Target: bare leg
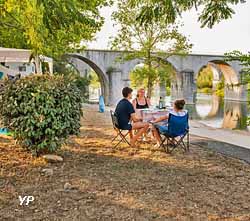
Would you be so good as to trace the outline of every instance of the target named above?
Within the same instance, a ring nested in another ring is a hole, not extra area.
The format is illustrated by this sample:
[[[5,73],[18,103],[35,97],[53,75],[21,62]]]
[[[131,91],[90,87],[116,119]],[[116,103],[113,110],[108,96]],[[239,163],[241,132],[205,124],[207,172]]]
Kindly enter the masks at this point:
[[[132,139],[131,141],[131,145],[134,146],[134,145],[137,140],[142,134],[146,132],[149,126],[149,125],[150,124],[141,122],[137,122],[132,125],[132,130],[138,130],[136,134]]]
[[[133,131],[131,129],[129,132],[130,139],[133,139]]]
[[[153,133],[153,135],[157,141],[158,144],[161,144],[162,140],[161,141],[161,137],[158,131],[154,126],[152,131]]]

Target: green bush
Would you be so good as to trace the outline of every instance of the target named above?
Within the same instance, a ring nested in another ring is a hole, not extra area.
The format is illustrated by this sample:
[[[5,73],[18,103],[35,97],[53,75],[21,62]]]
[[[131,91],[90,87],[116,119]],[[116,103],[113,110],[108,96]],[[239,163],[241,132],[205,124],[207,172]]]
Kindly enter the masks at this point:
[[[217,84],[216,89],[216,95],[220,97],[224,97],[224,86],[225,88],[224,78]]]
[[[197,92],[200,93],[208,94],[212,94],[213,90],[212,92],[212,88],[201,88],[203,89],[198,89]]]
[[[197,80],[197,86],[199,89],[206,88],[212,88],[213,80],[213,74],[210,68],[208,67],[207,67],[203,69],[202,70],[198,75]]]
[[[74,80],[76,85],[80,91],[83,101],[86,101],[89,97],[88,87],[90,83],[91,79],[88,77],[83,77],[79,75],[77,75],[76,77],[75,75],[75,80]]]
[[[0,117],[5,126],[14,132],[14,137],[18,142],[19,144],[37,154],[57,151],[70,134],[78,134],[80,126],[80,118],[82,114],[81,109],[81,97],[80,92],[75,83],[67,81],[63,76],[37,75],[31,75],[14,82],[16,83],[6,82],[4,89],[0,94]]]
[[[170,96],[171,94],[171,89],[168,85],[166,88],[166,96]]]

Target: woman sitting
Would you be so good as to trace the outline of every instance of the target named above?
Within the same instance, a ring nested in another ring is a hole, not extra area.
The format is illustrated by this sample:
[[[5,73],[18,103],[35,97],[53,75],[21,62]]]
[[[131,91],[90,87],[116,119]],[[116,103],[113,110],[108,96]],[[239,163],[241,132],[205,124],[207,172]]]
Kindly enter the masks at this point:
[[[149,108],[150,104],[151,106],[150,100],[151,99],[147,98],[146,99],[145,92],[144,88],[140,88],[137,92],[137,96],[136,97],[132,102],[133,106],[135,110],[135,111],[139,117],[142,117],[142,114],[140,110],[144,109]],[[146,133],[144,133],[142,138],[145,142],[147,139],[146,140],[147,135],[147,131]]]
[[[172,114],[172,115],[179,116],[185,116],[187,114],[187,110],[184,110],[185,101],[182,99],[179,100],[176,100],[174,103],[173,109],[168,112]],[[156,126],[158,127],[158,131],[154,125],[153,128],[153,134],[157,142],[157,146],[160,146],[161,142],[162,142],[161,137],[159,133],[159,130],[162,134],[163,133],[169,130],[168,129],[167,122],[165,124]],[[169,114],[165,115],[167,116],[163,116],[156,119],[152,121],[153,124],[168,120]]]
[[[146,98],[145,94],[145,90],[142,88],[140,88],[137,92],[137,96],[132,102],[133,105],[135,110],[143,109],[148,108],[149,108],[150,104],[151,105],[150,103],[150,99],[148,98]]]

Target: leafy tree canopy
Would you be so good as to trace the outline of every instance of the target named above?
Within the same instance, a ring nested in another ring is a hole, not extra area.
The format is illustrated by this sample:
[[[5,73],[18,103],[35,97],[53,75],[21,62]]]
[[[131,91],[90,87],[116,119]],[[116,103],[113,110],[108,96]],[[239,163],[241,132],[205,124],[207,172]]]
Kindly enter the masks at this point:
[[[8,47],[32,49],[37,54],[43,54],[55,58],[67,52],[75,51],[77,49],[81,49],[81,40],[91,40],[96,32],[100,29],[103,23],[103,19],[99,13],[99,8],[107,4],[106,0],[25,0],[0,0],[0,46],[4,47]]]
[[[246,0],[128,0],[132,8],[136,6],[141,5],[140,11],[137,19],[143,24],[148,24],[154,21],[164,19],[168,23],[174,23],[181,13],[189,10],[196,7],[196,10],[201,10],[201,12],[198,19],[202,27],[206,26],[210,28],[215,24],[223,20],[231,18],[235,12],[232,8],[233,5],[246,2]]]
[[[141,5],[137,5],[133,7],[129,4],[129,0],[120,0],[118,4],[118,10],[114,12],[112,16],[118,27],[118,32],[117,36],[113,39],[112,44],[112,49],[124,50],[131,51],[125,55],[123,59],[128,60],[138,58],[142,60],[148,70],[143,72],[146,74],[148,84],[147,87],[149,98],[151,95],[153,85],[158,78],[154,73],[159,73],[152,70],[165,63],[166,58],[176,53],[184,54],[188,52],[192,45],[188,43],[187,38],[178,32],[179,24],[172,24],[166,23],[165,19],[159,19],[154,21],[145,27],[141,25],[137,18],[139,16]]]
[[[228,53],[224,54],[226,55],[226,61],[239,61],[242,66],[244,66],[245,67],[241,70],[244,72],[242,82],[244,83],[242,84],[249,83],[250,83],[250,52],[249,52],[246,54],[243,53],[239,51],[235,50],[235,51]]]

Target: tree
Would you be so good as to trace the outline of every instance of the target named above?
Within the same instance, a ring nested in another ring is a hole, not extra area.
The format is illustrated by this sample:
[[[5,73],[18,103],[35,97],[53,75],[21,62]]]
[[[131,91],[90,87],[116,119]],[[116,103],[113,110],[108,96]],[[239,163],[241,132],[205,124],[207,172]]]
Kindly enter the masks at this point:
[[[208,91],[212,91],[213,83],[213,73],[211,69],[209,68],[211,67],[206,67],[202,69],[198,75],[197,80],[197,85],[198,89],[206,89]]]
[[[91,70],[89,75],[90,77],[90,86],[95,89],[97,89],[101,88],[101,85],[100,80],[97,74],[92,70]]]
[[[242,70],[244,74],[243,77],[242,82],[243,84],[247,84],[250,83],[250,52],[247,53],[249,54],[245,54],[239,51],[235,50],[235,51],[228,53],[224,54],[226,55],[226,61],[239,61],[240,63],[244,68]]]
[[[89,97],[88,88],[90,84],[91,80],[91,77],[89,76],[81,76],[80,72],[70,63],[64,60],[60,60],[62,61],[58,61],[54,62],[53,68],[54,70],[53,71],[55,75],[63,75],[67,82],[74,82],[78,88],[81,93],[82,101],[84,102]]]
[[[141,26],[140,22],[136,19],[138,18],[141,5],[136,5],[135,7],[131,7],[128,0],[121,0],[118,4],[118,10],[114,12],[112,16],[116,23],[119,29],[118,34],[112,41],[112,49],[118,49],[122,50],[129,51],[123,59],[128,60],[138,58],[142,59],[145,66],[148,69],[147,74],[147,84],[148,96],[151,97],[151,95],[154,83],[157,78],[154,69],[161,65],[165,63],[166,58],[176,53],[185,54],[191,47],[187,40],[185,36],[184,36],[178,32],[178,24],[171,24],[167,23],[164,19],[155,20],[150,23],[146,26]]]
[[[241,81],[242,84],[247,84],[248,88],[248,98],[250,98],[250,52],[249,52],[246,54],[243,53],[239,51],[235,50],[235,51],[228,53],[224,54],[226,55],[226,61],[239,61],[242,66],[244,66],[243,70],[242,68],[243,73]],[[247,121],[247,125],[250,125],[250,118],[248,115]]]
[[[169,95],[170,95],[171,79],[175,72],[171,66],[169,65],[162,65],[156,68],[157,69],[152,69],[152,72],[150,73],[148,73],[148,67],[145,65],[141,66],[139,66],[134,69],[130,74],[131,86],[135,88],[146,87],[147,87],[148,83],[148,75],[150,74],[154,77],[152,80],[161,84],[164,84],[166,87],[166,94]]]
[[[141,5],[139,14],[137,18],[142,24],[146,24],[163,19],[168,23],[174,23],[179,16],[180,16],[182,12],[188,11],[194,7],[197,11],[202,8],[201,12],[197,21],[201,22],[202,27],[208,26],[206,27],[212,28],[214,24],[219,22],[223,20],[231,18],[234,13],[235,13],[231,6],[233,5],[246,2],[246,0],[185,0],[146,0],[148,1],[142,0],[129,0],[130,6],[135,7]]]
[[[103,23],[103,19],[99,14],[99,8],[107,3],[105,0],[52,0],[0,0],[0,46],[19,48],[32,49],[36,58],[38,54],[46,55],[55,58],[57,58],[67,52],[77,51],[75,49],[82,49],[81,44],[82,40],[91,40],[96,32],[100,29]]]
[[[145,65],[141,66],[139,66],[134,68],[131,72],[130,74],[131,86],[134,88],[138,88],[143,87],[143,88],[147,87],[148,83],[148,78],[146,77],[150,74],[147,66]],[[154,72],[154,76],[156,76],[156,73],[155,74]],[[153,70],[153,72],[157,71],[155,70]]]

